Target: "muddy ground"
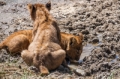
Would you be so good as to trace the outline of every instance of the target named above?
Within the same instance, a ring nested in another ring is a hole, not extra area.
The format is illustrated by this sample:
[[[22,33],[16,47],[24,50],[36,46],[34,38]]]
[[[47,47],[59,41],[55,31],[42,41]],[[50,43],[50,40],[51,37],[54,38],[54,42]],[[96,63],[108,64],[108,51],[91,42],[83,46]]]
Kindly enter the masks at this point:
[[[23,61],[20,56],[16,56],[14,57],[7,54],[5,50],[0,50],[0,79],[120,79],[120,0],[69,0],[63,0],[59,1],[53,0],[52,3],[52,8],[51,13],[56,19],[62,32],[70,33],[76,35],[80,32],[82,32],[84,36],[83,46],[84,44],[84,46],[82,55],[80,56],[79,65],[68,65],[78,70],[75,71],[79,72],[77,75],[62,66],[60,66],[57,70],[53,71],[47,76],[42,77],[40,74],[36,74],[33,70],[34,70],[34,67],[28,67]],[[39,2],[46,3],[47,1],[48,0],[41,1],[43,0],[23,0],[19,1],[15,0],[0,0],[0,41],[1,41],[12,33],[18,30],[28,29],[32,29],[32,22],[30,18],[28,10],[26,8],[26,4],[29,3],[34,3]]]

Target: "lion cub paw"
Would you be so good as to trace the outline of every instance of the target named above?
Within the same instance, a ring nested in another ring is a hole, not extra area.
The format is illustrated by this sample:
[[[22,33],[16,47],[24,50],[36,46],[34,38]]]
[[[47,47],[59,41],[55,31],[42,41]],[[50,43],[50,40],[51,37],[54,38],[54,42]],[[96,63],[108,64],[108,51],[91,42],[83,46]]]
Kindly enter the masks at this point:
[[[44,66],[40,66],[40,69],[41,75],[48,75],[49,73],[48,69]]]

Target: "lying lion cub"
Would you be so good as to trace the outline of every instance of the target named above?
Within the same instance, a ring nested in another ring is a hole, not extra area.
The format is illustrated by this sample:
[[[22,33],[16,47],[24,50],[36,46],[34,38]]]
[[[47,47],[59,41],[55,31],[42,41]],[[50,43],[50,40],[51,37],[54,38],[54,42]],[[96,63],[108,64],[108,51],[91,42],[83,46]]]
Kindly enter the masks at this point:
[[[0,43],[0,49],[6,49],[8,53],[10,53],[12,55],[20,54],[22,50],[27,49],[32,40],[32,30],[26,30],[22,31],[19,31],[14,33],[9,36],[3,41]]]
[[[75,60],[77,60],[78,61],[82,52],[83,48],[82,41],[83,41],[83,37],[82,33],[78,33],[80,34],[77,36],[74,35],[61,32],[61,47],[65,50],[67,55],[66,54],[66,59],[67,57],[70,61]]]
[[[33,27],[32,36],[32,40],[33,40],[30,44],[28,48],[28,50],[24,50],[21,52],[21,56],[26,63],[26,64],[35,66],[41,73],[42,74],[49,74],[49,70],[51,70],[55,69],[62,64],[62,63],[65,59],[66,55],[66,52],[61,48],[60,43],[61,39],[59,27],[58,27],[56,22],[49,12],[49,11],[51,7],[51,3],[47,3],[46,5],[40,4],[28,4],[28,8],[30,12],[31,17],[34,22]]]

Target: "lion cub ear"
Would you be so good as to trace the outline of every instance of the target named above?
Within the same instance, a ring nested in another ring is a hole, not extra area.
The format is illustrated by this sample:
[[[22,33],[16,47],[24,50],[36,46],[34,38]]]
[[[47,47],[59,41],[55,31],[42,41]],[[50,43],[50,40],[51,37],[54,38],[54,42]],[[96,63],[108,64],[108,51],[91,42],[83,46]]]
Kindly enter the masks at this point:
[[[34,8],[33,4],[27,4],[27,9],[30,11],[32,11]]]
[[[30,13],[31,18],[34,22],[35,18],[35,14],[34,14],[36,9],[35,6],[36,5],[31,4],[27,4],[27,7]]]
[[[67,44],[66,50],[71,50],[69,49],[77,43],[77,40],[73,37],[72,36]]]
[[[48,9],[49,12],[51,9],[51,1],[50,1],[46,4],[46,8]]]
[[[83,39],[83,34],[82,33],[78,33],[79,36],[82,41]]]
[[[73,37],[70,38],[70,44],[69,42],[70,46],[71,46],[75,45],[77,42],[77,40]]]

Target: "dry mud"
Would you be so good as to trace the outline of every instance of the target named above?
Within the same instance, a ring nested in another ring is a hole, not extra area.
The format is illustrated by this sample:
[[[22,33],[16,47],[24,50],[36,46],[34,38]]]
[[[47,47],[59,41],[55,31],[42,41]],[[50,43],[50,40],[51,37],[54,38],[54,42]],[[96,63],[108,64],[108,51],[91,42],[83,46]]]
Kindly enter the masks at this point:
[[[83,52],[81,56],[79,62],[81,63],[78,65],[68,65],[70,66],[78,70],[76,70],[77,75],[62,66],[60,66],[57,70],[53,71],[47,76],[42,77],[41,75],[34,72],[35,68],[33,67],[28,67],[23,61],[20,56],[11,56],[7,54],[5,50],[1,50],[0,53],[0,79],[120,79],[120,0],[70,0],[72,1],[67,0],[59,2],[58,0],[58,3],[53,0],[51,13],[56,19],[62,32],[70,33],[76,35],[80,32],[82,32],[84,36],[83,46],[84,44]],[[30,18],[29,13],[26,8],[26,5],[28,2],[30,3],[40,2],[40,0],[35,0],[34,2],[31,0],[25,1],[27,0],[22,0],[19,2],[12,0],[11,2],[8,0],[2,1],[0,1],[0,41],[1,41],[12,33],[18,30],[28,29],[32,29],[32,22]],[[45,0],[45,1],[41,3],[43,3],[48,2]]]

